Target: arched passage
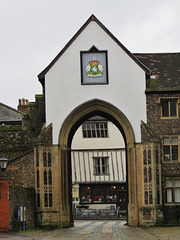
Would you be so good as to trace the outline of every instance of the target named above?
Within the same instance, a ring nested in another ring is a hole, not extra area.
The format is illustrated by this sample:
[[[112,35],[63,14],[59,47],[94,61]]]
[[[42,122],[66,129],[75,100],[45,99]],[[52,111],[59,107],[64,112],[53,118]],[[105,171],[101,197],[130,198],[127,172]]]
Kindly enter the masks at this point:
[[[59,144],[63,146],[69,146],[70,143],[74,134],[74,133],[84,120],[92,116],[100,114],[102,116],[108,116],[109,119],[119,128],[123,135],[125,139],[127,145],[134,144],[134,134],[131,125],[126,117],[121,111],[111,104],[101,100],[95,99],[84,103],[73,110],[65,120],[62,126],[59,137]]]
[[[137,198],[135,166],[135,153],[134,142],[135,142],[133,130],[130,123],[125,115],[121,111],[111,104],[101,100],[95,99],[84,103],[73,110],[68,116],[65,120],[60,131],[59,137],[60,155],[60,166],[61,170],[60,183],[60,212],[66,213],[67,217],[66,219],[60,216],[61,221],[68,221],[72,222],[72,217],[71,212],[72,212],[70,192],[71,192],[71,177],[70,154],[69,150],[71,146],[72,139],[77,129],[84,121],[93,116],[97,115],[105,117],[109,120],[114,123],[121,132],[124,138],[127,150],[128,182],[128,194],[129,198],[128,205],[128,224],[134,226],[138,226],[138,219]],[[64,225],[63,223],[60,225]]]

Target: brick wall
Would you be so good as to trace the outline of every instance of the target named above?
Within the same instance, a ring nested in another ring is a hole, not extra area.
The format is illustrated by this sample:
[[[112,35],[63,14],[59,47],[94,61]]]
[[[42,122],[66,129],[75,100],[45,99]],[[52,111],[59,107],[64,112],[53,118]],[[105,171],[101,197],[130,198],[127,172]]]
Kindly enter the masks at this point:
[[[9,191],[8,180],[4,179],[0,179],[0,232],[8,232],[9,230],[9,208],[8,193]]]

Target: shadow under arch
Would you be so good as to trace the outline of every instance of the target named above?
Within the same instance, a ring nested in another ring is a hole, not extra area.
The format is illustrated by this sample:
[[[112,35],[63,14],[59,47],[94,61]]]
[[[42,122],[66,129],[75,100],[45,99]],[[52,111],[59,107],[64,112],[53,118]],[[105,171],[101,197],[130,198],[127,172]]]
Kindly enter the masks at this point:
[[[59,145],[66,147],[71,147],[72,137],[73,139],[74,134],[80,125],[87,119],[96,115],[102,116],[114,123],[121,132],[124,138],[126,146],[130,146],[134,144],[135,140],[134,133],[131,125],[129,121],[125,115],[116,107],[108,102],[97,99],[93,99],[82,104],[75,108],[67,117],[63,123],[59,135]]]

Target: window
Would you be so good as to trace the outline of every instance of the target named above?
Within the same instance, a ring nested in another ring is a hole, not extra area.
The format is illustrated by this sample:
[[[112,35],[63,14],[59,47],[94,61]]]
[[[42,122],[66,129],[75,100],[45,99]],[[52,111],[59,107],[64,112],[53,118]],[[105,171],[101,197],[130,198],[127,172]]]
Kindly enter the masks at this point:
[[[48,193],[44,193],[44,207],[48,207]]]
[[[92,201],[92,195],[91,186],[82,185],[81,188],[81,202],[84,203],[91,203]]]
[[[39,188],[40,184],[39,169],[38,171],[37,169],[37,188]]]
[[[43,166],[46,167],[47,167],[47,158],[45,150],[43,153]]]
[[[166,203],[180,203],[180,179],[172,178],[168,178],[170,179],[166,179]]]
[[[80,184],[80,203],[82,204],[89,203],[87,204],[96,203],[112,203],[125,202],[126,200],[126,183],[121,183],[123,184],[113,184],[115,185],[107,184],[89,184],[91,185],[85,184]]]
[[[171,99],[167,100],[161,100],[161,114],[162,118],[177,118],[177,99]]]
[[[47,185],[47,172],[45,168],[44,173],[44,185]]]
[[[108,126],[107,122],[95,122],[97,123],[85,122],[87,123],[83,123],[82,127],[83,133],[83,137],[86,138],[104,138],[108,137]]]
[[[172,137],[164,137],[163,140],[163,157],[164,161],[172,162],[173,161],[177,161],[178,159],[178,137],[174,137],[174,136]]]
[[[95,157],[93,158],[94,164],[94,173],[95,175],[99,175],[108,174],[109,173],[109,169],[108,164],[109,166],[108,161],[108,157]]]

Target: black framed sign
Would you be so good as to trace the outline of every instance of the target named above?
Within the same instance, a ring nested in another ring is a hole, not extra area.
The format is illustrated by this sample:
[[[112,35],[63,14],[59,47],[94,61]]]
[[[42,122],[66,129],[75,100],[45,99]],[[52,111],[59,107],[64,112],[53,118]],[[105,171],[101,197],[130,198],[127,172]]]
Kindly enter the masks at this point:
[[[99,51],[91,50],[86,52],[84,51],[81,52],[81,84],[108,84],[108,77],[107,58],[107,51]]]

